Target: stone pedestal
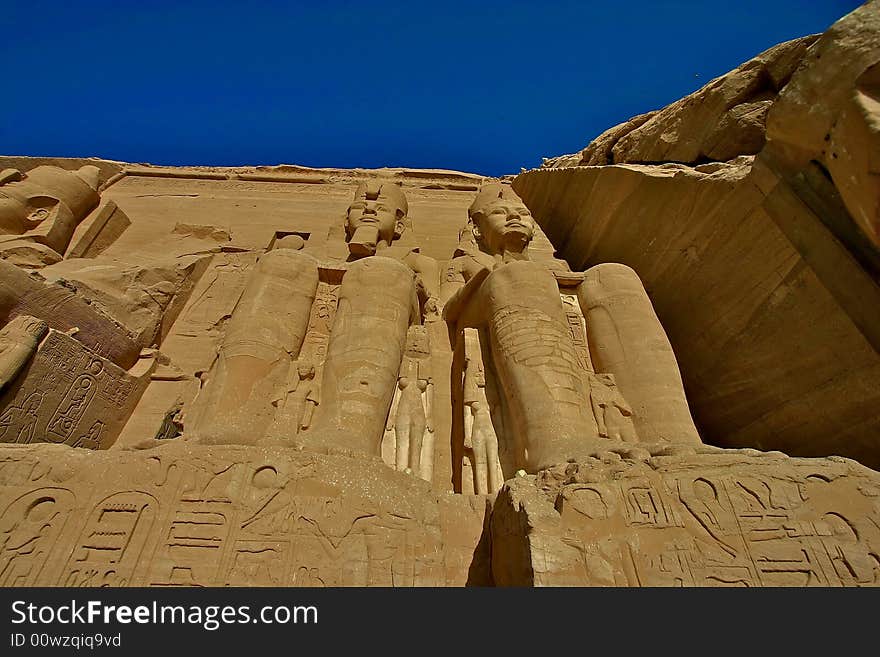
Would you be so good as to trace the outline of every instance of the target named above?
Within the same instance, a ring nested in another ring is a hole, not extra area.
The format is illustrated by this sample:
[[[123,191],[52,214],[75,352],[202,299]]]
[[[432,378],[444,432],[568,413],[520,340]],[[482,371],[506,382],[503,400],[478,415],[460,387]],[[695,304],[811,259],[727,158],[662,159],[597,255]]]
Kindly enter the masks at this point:
[[[179,442],[147,450],[87,451],[52,445],[1,448],[0,458],[0,586],[370,586],[442,586],[488,583],[488,543],[483,540],[486,499],[432,493],[428,482],[390,469],[378,459],[344,455],[317,455],[280,448],[204,447]]]
[[[776,452],[667,447],[662,449],[607,451],[576,463],[569,463],[508,481],[497,498],[492,517],[492,567],[496,585],[526,586],[871,586],[880,582],[880,475],[852,461],[835,457],[816,459],[790,458]]]

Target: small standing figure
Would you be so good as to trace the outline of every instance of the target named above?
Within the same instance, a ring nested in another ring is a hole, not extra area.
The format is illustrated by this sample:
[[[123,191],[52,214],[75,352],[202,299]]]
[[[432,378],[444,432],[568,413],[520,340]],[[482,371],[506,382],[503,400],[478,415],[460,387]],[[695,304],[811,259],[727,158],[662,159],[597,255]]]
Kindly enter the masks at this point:
[[[303,358],[292,363],[290,369],[290,375],[284,391],[273,403],[277,408],[276,416],[267,434],[269,441],[278,440],[285,442],[310,426],[315,408],[318,404],[317,392],[315,384],[316,367],[310,359]]]
[[[425,408],[426,422],[421,443],[419,468],[417,472],[421,478],[431,482],[433,478],[434,452],[433,400],[433,381],[431,377],[420,374],[417,384]]]
[[[403,471],[408,468],[412,473],[419,475],[421,471],[420,465],[423,438],[427,427],[427,417],[424,406],[420,386],[421,381],[407,376],[401,376],[398,381],[399,394],[394,423],[394,428],[396,440],[395,460],[396,470]]]
[[[38,418],[39,410],[43,400],[43,392],[36,391],[30,394],[20,406],[12,406],[6,409],[0,417],[0,442],[12,442],[24,444],[30,443],[33,439]],[[12,428],[10,435],[5,434]]]
[[[616,385],[615,377],[611,374],[591,374],[590,395],[592,405],[599,431],[599,435],[616,441],[633,443],[638,441],[632,418],[633,412]]]
[[[473,474],[475,490],[476,494],[491,494],[500,490],[504,477],[499,458],[498,438],[492,420],[491,412],[486,393],[486,379],[479,346],[479,339],[474,329],[465,329],[466,357],[463,390],[464,414],[464,446],[470,460]]]

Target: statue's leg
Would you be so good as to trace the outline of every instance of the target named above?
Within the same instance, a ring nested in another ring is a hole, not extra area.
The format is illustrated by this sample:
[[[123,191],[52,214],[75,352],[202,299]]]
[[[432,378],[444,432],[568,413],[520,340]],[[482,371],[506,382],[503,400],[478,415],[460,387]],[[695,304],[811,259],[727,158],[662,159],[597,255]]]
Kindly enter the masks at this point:
[[[488,493],[496,493],[501,487],[504,481],[503,473],[501,469],[498,453],[498,447],[497,440],[486,440],[487,466],[487,477]]]
[[[426,427],[423,431],[422,447],[421,452],[421,456],[418,474],[427,481],[432,481],[433,477],[434,453],[434,433]]]
[[[422,442],[425,431],[425,422],[417,415],[410,421],[409,442],[409,453],[408,466],[415,476],[420,476],[421,470],[421,460]]]
[[[403,471],[407,468],[410,446],[410,427],[409,418],[406,417],[397,422],[395,426],[396,452],[395,468],[399,471]]]
[[[260,259],[231,317],[208,381],[197,399],[192,413],[185,426],[185,432],[204,444],[256,444],[263,436],[273,419],[275,410],[271,403],[274,390],[288,374],[291,359],[297,356],[305,336],[318,282],[317,265],[309,255],[283,248],[267,253]]]
[[[474,437],[473,449],[474,461],[474,481],[476,494],[486,494],[489,492],[488,485],[488,457],[485,444],[485,437],[480,427]]]
[[[598,430],[589,408],[589,401],[555,280],[548,270],[536,263],[519,261],[504,265],[490,274],[483,284],[478,301],[485,303],[492,356],[513,424],[519,428],[524,441],[526,469],[531,472],[564,462],[598,443]]]
[[[304,437],[305,448],[318,451],[337,448],[378,455],[403,356],[407,332],[415,301],[414,271],[397,260],[372,255],[351,264],[344,277],[340,288],[338,305],[332,326],[324,372],[319,416],[315,425]]]
[[[39,345],[48,332],[48,323],[28,315],[19,315],[13,319],[0,330],[0,390],[4,389],[11,384],[36,352]]]
[[[641,442],[701,443],[700,438],[690,414],[675,356],[670,343],[638,276],[631,268],[621,264],[608,263],[595,266],[587,271],[585,280],[578,289],[578,297],[586,319],[590,354],[597,372],[614,374],[619,390],[632,408],[635,430]]]

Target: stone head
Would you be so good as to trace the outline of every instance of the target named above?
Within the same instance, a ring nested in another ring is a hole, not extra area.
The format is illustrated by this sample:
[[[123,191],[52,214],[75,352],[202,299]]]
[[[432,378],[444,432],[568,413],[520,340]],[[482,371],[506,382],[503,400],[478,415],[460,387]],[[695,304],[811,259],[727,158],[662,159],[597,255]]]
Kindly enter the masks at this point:
[[[4,171],[2,177],[3,182],[0,186],[0,234],[21,234],[39,225],[62,207],[73,217],[80,221],[98,202],[99,171],[96,166],[86,165],[75,171],[69,171],[53,166],[39,166],[25,174],[12,170]]]
[[[482,251],[495,255],[507,252],[524,253],[534,234],[535,224],[530,212],[523,202],[510,186],[497,183],[491,183],[481,187],[475,199],[468,210],[469,222],[475,240]]]
[[[375,254],[378,244],[383,243],[389,246],[404,230],[404,220],[408,211],[408,205],[402,189],[396,183],[373,181],[367,181],[359,184],[355,192],[354,198],[348,209],[345,220],[346,236],[350,253],[356,256],[366,256]]]
[[[30,415],[36,415],[43,401],[43,392],[34,392],[29,395],[24,404],[26,413]]]
[[[297,363],[297,373],[300,380],[310,380],[314,378],[315,374],[315,367],[313,362],[309,360],[302,360]]]

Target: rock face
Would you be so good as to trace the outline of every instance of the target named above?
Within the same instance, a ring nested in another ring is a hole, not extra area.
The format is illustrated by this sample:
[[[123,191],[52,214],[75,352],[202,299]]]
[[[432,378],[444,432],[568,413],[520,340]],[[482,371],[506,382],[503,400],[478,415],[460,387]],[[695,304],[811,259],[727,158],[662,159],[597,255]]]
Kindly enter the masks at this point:
[[[498,497],[492,516],[492,568],[496,584],[513,586],[823,586],[874,586],[879,583],[878,474],[845,460],[790,459],[781,454],[703,448],[699,450],[606,451],[588,459],[508,481]]]
[[[4,586],[458,586],[487,583],[489,576],[487,550],[476,548],[483,530],[486,501],[472,497],[432,494],[426,481],[388,470],[382,461],[307,454],[284,449],[254,452],[242,447],[215,448],[208,452],[170,441],[165,448],[143,452],[70,450],[62,447],[6,447],[0,450],[0,496],[5,502],[0,521],[4,541],[0,565],[0,583]]]
[[[880,181],[880,168],[877,163],[880,128],[880,40],[880,4],[872,0],[833,25],[810,50],[802,67],[780,95],[767,118],[768,153],[789,176],[801,175],[814,162],[827,170],[851,217],[874,247],[880,247]]]
[[[641,276],[678,357],[690,405],[705,442],[728,447],[777,449],[800,456],[846,455],[874,468],[880,466],[876,405],[880,398],[877,375],[880,371],[880,251],[876,247],[876,156],[875,133],[878,113],[869,90],[878,55],[880,5],[872,1],[836,23],[825,34],[780,45],[688,97],[652,115],[646,122],[620,136],[611,150],[613,165],[539,169],[520,175],[513,184],[562,255],[575,270],[610,261],[626,263]],[[718,116],[719,99],[747,78],[773,80],[777,92],[762,100],[744,96],[732,110],[747,116],[743,103],[768,103],[766,130],[756,148],[736,147],[723,155],[727,162],[697,163],[706,156],[706,128],[683,130],[687,117]]]
[[[780,44],[769,49],[730,72],[709,82],[706,86],[662,109],[637,116],[602,133],[576,156],[564,156],[547,160],[543,167],[554,168],[570,166],[598,166],[610,164],[675,162],[697,164],[709,161],[725,161],[739,156],[759,153],[765,142],[765,122],[768,110],[818,37],[813,35]]]
[[[823,35],[779,45],[678,103],[611,129],[583,151],[509,180],[442,170],[345,170],[296,167],[152,167],[100,161],[0,158],[0,551],[0,586],[488,586],[602,585],[625,586],[863,586],[880,584],[880,475],[835,453],[880,466],[879,257],[873,246],[875,96],[874,19],[855,13]],[[829,107],[798,124],[839,62]]]

